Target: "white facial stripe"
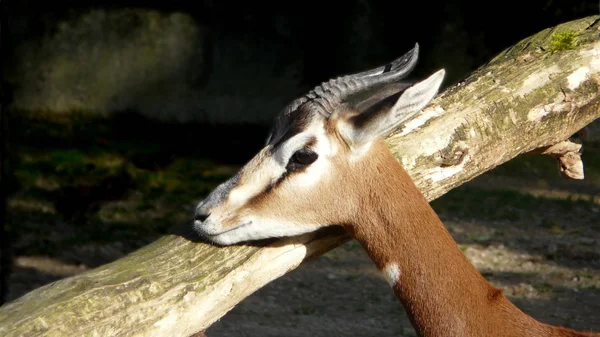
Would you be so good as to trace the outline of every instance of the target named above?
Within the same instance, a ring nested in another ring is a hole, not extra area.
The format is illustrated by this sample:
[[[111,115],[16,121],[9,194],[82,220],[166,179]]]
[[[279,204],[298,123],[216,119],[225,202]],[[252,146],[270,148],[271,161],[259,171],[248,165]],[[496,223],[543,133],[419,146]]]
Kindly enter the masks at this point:
[[[244,179],[250,179],[243,182],[240,186],[233,188],[228,197],[228,202],[231,206],[236,207],[241,205],[246,202],[251,198],[262,192],[266,187],[272,183],[285,172],[285,167],[283,167],[275,160],[273,156],[266,156],[260,166],[258,170],[244,174]]]
[[[383,268],[382,273],[384,277],[391,287],[393,287],[398,283],[400,276],[400,270],[399,266],[395,263],[391,263],[387,265],[386,265],[384,269]]]
[[[318,155],[317,160],[306,168],[306,170],[298,174],[292,176],[289,181],[290,185],[294,188],[304,188],[313,186],[320,181],[323,175],[330,171],[330,164],[329,157],[337,151],[333,148],[333,144],[328,137],[322,123],[317,122],[310,125],[306,131],[290,139],[284,146],[288,149],[293,149],[287,158],[286,163],[290,156],[296,151],[300,149],[312,138],[316,138],[316,143],[314,150]]]
[[[328,156],[331,150],[331,146],[329,140],[323,135],[317,136],[317,144],[315,150],[319,156],[316,161],[306,168],[304,172],[293,176],[290,180],[294,187],[295,188],[306,188],[311,187],[318,183],[326,173],[331,171],[330,162]]]
[[[294,136],[289,139],[279,147],[273,155],[275,159],[282,167],[286,166],[288,162],[290,157],[298,150],[304,147],[309,140],[315,136],[309,132],[304,132],[298,134]]]

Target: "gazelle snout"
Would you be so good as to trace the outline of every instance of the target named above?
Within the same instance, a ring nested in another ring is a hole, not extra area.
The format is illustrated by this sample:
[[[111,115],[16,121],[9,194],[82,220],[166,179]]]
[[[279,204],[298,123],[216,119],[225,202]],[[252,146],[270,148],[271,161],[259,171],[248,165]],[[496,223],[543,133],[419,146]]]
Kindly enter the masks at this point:
[[[205,221],[210,215],[210,213],[207,209],[203,208],[203,203],[201,202],[196,209],[196,210],[194,218],[195,222],[199,222],[201,223]]]
[[[199,234],[204,236],[209,235],[215,235],[222,231],[220,223],[211,217],[211,215],[215,209],[227,201],[228,196],[231,191],[239,182],[239,175],[236,175],[220,185],[214,190],[203,200],[197,205],[194,215],[194,222],[193,227]]]
[[[195,212],[194,219],[194,228],[200,233],[207,233],[208,231],[208,221],[207,221],[210,215],[210,211],[207,206],[206,208],[205,205],[207,204],[203,201],[198,204],[198,205]]]
[[[204,236],[219,234],[220,230],[216,224],[209,219],[210,213],[209,208],[204,206],[207,204],[203,201],[197,206],[194,218],[194,223],[193,227],[198,233]]]

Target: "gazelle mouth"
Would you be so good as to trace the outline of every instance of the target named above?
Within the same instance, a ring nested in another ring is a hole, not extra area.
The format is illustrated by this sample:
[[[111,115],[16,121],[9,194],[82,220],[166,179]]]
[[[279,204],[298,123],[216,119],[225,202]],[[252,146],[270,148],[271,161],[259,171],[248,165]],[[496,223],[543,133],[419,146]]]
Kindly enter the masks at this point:
[[[252,224],[252,221],[249,221],[245,223],[240,225],[226,230],[218,233],[214,234],[203,233],[203,235],[209,238],[213,238],[226,233],[236,230],[241,228]]]

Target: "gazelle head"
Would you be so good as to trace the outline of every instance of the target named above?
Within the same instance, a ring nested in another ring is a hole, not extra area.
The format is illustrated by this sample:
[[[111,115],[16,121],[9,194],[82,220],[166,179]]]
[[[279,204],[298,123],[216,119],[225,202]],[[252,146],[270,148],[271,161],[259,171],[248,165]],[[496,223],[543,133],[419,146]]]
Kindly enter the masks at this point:
[[[368,71],[333,79],[316,87],[307,94],[291,102],[277,117],[264,147],[233,177],[219,186],[197,205],[194,226],[197,232],[212,242],[223,245],[266,238],[298,235],[316,230],[324,226],[349,223],[361,207],[360,182],[373,177],[369,172],[377,171],[377,162],[373,158],[380,149],[384,137],[427,105],[437,93],[444,76],[444,69],[440,70],[421,82],[413,83],[400,82],[417,65],[418,43],[411,51],[390,63]]]

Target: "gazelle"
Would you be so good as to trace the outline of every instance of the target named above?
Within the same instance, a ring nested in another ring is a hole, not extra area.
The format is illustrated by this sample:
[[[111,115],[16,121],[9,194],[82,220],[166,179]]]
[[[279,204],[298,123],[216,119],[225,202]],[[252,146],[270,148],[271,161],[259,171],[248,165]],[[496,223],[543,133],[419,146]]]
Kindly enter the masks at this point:
[[[506,299],[501,290],[492,286],[466,258],[425,198],[383,141],[384,137],[427,105],[437,93],[445,74],[443,68],[424,80],[413,84],[400,81],[416,66],[419,48],[417,44],[411,51],[391,63],[372,70],[333,79],[318,86],[304,96],[291,102],[277,117],[264,148],[233,177],[219,186],[197,206],[194,227],[199,234],[218,245],[229,245],[250,240],[297,235],[335,224],[343,226],[362,246],[386,278],[420,336],[589,336],[593,335],[542,323],[527,315]]]

